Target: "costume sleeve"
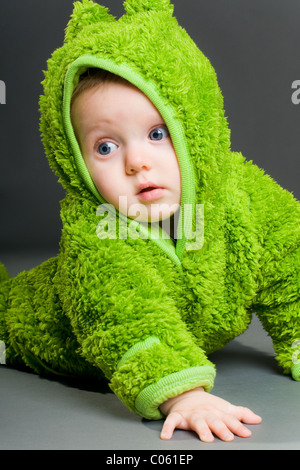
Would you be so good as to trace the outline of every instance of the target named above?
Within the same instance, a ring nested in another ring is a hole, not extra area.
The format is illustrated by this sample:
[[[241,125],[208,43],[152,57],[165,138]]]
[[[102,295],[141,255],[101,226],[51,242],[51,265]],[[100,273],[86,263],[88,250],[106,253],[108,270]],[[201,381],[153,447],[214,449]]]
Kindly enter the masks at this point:
[[[83,217],[82,224],[78,220],[68,224],[65,219],[59,271],[56,281],[57,288],[65,312],[70,319],[72,327],[80,345],[80,353],[94,366],[102,370],[109,381],[111,389],[124,403],[128,408],[149,419],[159,419],[163,416],[157,407],[169,398],[201,385],[208,391],[212,388],[215,375],[215,368],[195,342],[182,319],[177,303],[180,298],[180,284],[174,265],[159,249],[153,255],[153,243],[143,240],[136,240],[126,243],[122,240],[97,240],[95,232],[95,222],[89,230]]]
[[[293,195],[282,188],[255,166],[251,166],[251,171],[247,171],[248,190],[250,195],[250,210],[257,228],[257,235],[261,251],[260,260],[260,268],[257,280],[258,290],[253,306],[267,332],[271,336],[279,365],[283,368],[284,373],[291,374],[295,380],[300,380],[300,279],[299,275],[300,259],[300,205]]]

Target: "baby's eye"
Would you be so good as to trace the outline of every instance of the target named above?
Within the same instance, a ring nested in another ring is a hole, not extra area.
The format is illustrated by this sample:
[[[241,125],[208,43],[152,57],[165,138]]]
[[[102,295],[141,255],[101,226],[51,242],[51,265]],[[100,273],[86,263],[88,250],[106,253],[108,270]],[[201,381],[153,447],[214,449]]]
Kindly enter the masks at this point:
[[[97,150],[100,154],[105,156],[110,154],[111,153],[115,150],[117,149],[117,145],[111,142],[103,142],[98,146]]]
[[[167,128],[165,127],[154,128],[150,133],[149,136],[151,140],[158,141],[168,137],[169,136],[169,132]]]

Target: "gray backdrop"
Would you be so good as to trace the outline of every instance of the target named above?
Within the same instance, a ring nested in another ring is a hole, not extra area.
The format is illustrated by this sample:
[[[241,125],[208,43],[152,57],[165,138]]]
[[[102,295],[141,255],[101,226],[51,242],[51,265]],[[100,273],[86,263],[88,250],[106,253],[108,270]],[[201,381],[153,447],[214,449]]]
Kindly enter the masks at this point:
[[[299,44],[300,36],[300,0],[174,0],[176,16],[202,50],[212,62],[216,70],[225,101],[225,108],[232,134],[232,149],[243,153],[245,157],[266,170],[276,181],[299,197],[300,105],[292,103],[292,83],[300,78]],[[36,250],[57,252],[60,235],[59,201],[64,194],[49,166],[40,142],[38,101],[42,88],[40,83],[43,78],[42,70],[46,68],[46,61],[53,50],[62,44],[65,27],[72,10],[73,0],[0,0],[0,79],[6,84],[6,104],[0,104],[0,191],[1,213],[0,248],[1,253]],[[106,0],[105,4],[116,17],[123,13],[122,0]]]

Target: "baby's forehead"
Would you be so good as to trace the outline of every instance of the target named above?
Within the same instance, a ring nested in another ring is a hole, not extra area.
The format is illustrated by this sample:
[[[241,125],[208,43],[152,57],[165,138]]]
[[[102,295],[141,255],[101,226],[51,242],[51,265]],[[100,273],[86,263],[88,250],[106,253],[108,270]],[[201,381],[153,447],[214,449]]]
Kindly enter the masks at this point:
[[[164,122],[163,118],[158,110],[146,95],[136,87],[125,80],[121,82],[116,81],[101,83],[85,90],[79,95],[76,98],[72,103],[73,113],[82,114],[89,113],[91,117],[96,115],[108,121],[110,116],[113,118],[119,116],[120,119],[136,116],[137,121],[145,119],[156,121],[160,123]]]
[[[160,126],[166,126],[165,122],[158,110],[145,94],[144,94],[137,88],[125,82],[105,82],[105,84],[101,84],[85,90],[77,96],[72,105],[71,116],[73,128],[78,139],[82,142],[89,142],[97,138],[103,138],[104,136],[111,138],[126,138],[139,136],[147,134],[155,127]]]

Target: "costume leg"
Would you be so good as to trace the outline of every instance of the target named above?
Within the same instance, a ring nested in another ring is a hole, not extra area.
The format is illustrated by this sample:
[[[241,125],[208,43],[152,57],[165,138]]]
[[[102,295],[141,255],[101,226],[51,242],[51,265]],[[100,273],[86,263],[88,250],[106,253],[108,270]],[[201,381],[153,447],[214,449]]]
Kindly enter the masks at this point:
[[[6,343],[6,363],[13,366],[20,363],[29,367],[39,374],[55,374],[68,376],[93,375],[92,367],[80,356],[79,345],[73,333],[69,320],[63,313],[53,280],[57,270],[57,258],[52,258],[29,271],[24,271],[14,278],[7,280],[4,269],[1,267],[2,279],[6,279],[1,284],[0,311],[0,339]]]
[[[299,273],[299,268],[300,250],[292,252],[283,259],[272,263],[277,276],[277,282],[274,281],[265,287],[259,294],[257,300],[256,311],[264,327],[272,338],[277,360],[279,364],[283,369],[285,373],[291,373],[295,380],[300,380],[300,312],[299,289],[300,284]],[[266,267],[265,280],[267,285],[268,279],[267,268]],[[271,270],[270,265],[268,269]]]

